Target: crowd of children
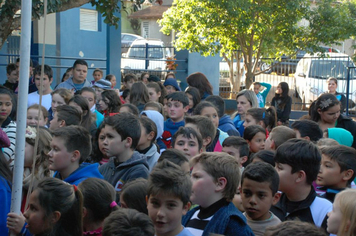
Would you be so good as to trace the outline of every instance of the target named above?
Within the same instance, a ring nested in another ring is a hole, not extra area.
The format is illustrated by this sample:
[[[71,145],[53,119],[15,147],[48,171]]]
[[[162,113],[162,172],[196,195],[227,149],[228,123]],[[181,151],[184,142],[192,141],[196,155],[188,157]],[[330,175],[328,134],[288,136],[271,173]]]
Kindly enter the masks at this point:
[[[116,89],[116,76],[106,75],[99,69],[94,69],[92,82],[87,78],[88,68],[86,61],[79,59],[63,76],[62,82],[52,89],[54,79],[51,67],[47,65],[35,67],[30,79],[37,90],[29,93],[28,103],[22,203],[20,214],[10,211],[12,174],[15,157],[16,133],[16,95],[18,82],[16,65],[9,64],[7,68],[7,81],[0,89],[0,146],[2,150],[0,154],[0,232],[4,235],[9,232],[18,235],[121,235],[154,236],[265,235],[356,235],[356,191],[355,187],[356,165],[356,123],[340,113],[340,101],[332,94],[323,94],[311,105],[309,116],[289,124],[291,99],[288,95],[288,83],[280,82],[270,107],[265,108],[267,95],[272,85],[256,81],[249,90],[240,91],[236,96],[237,112],[231,115],[225,114],[225,103],[222,98],[213,94],[211,85],[205,75],[199,72],[187,76],[188,88],[183,92],[173,73],[169,73],[164,81],[146,72],[139,77],[134,74],[126,74],[122,79],[122,89]]]

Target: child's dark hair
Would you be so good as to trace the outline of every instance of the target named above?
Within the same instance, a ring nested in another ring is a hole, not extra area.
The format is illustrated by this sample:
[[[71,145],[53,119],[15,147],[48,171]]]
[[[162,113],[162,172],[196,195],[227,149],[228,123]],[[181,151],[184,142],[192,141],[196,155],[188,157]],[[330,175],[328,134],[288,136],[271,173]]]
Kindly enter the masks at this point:
[[[38,104],[34,104],[30,106],[27,108],[27,112],[30,109],[40,110],[42,115],[44,119],[48,118],[48,110],[43,106]]]
[[[104,154],[100,151],[99,146],[99,137],[101,132],[105,125],[104,122],[102,122],[97,129],[94,137],[93,138],[92,146],[92,150],[90,158],[90,162],[94,163],[98,163],[104,158],[105,158]]]
[[[138,105],[147,103],[149,100],[149,96],[148,91],[146,86],[143,82],[139,81],[140,82],[135,82],[132,86],[130,90],[130,103],[137,106]]]
[[[155,231],[154,226],[148,215],[137,211],[138,210],[121,208],[120,209],[110,214],[104,221],[102,235],[105,236],[155,236]]]
[[[254,108],[248,109],[247,114],[251,115],[257,122],[262,121],[266,129],[267,128],[270,132],[277,124],[277,115],[275,107],[272,106],[268,108]]]
[[[146,85],[148,89],[149,88],[153,88],[154,89],[156,93],[161,93],[161,88],[158,83],[154,82],[150,82]]]
[[[80,125],[87,129],[89,131],[90,131],[90,127],[92,124],[91,114],[92,114],[90,110],[88,100],[82,96],[80,95],[75,95],[69,100],[69,104],[71,102],[73,102],[79,106],[82,110],[81,118],[81,122]]]
[[[9,117],[13,120],[17,119],[16,118],[16,116],[17,108],[16,110],[17,104],[16,106],[17,102],[17,98],[11,90],[4,86],[0,85],[0,94],[6,94],[10,97],[12,104],[12,110],[8,117]]]
[[[330,108],[336,105],[338,105],[341,103],[340,102],[336,97],[335,95],[328,93],[324,94],[323,94],[316,99],[310,106],[309,110],[309,114],[311,118],[312,121],[318,122],[321,118],[319,112],[319,108],[321,112],[327,111]]]
[[[147,195],[149,199],[152,195],[156,196],[161,193],[163,194],[172,195],[179,198],[183,203],[184,207],[189,201],[191,195],[192,183],[189,176],[182,171],[181,167],[167,160],[164,160],[156,164],[156,165],[150,174],[148,181],[148,188]]]
[[[129,137],[132,139],[132,144],[130,148],[135,149],[139,141],[141,134],[141,129],[139,119],[134,115],[130,113],[124,112],[125,113],[120,113],[114,116],[107,117],[104,121],[105,125],[112,126],[121,137],[122,141]]]
[[[220,119],[225,113],[225,103],[224,99],[217,95],[210,95],[204,100],[210,102],[217,108],[218,112],[218,115]]]
[[[189,161],[187,157],[186,157],[182,151],[172,148],[171,149],[167,149],[164,151],[163,152],[158,160],[158,162],[165,160],[169,161],[179,166],[183,166],[181,165],[187,162],[188,164],[189,162]]]
[[[106,90],[101,93],[102,99],[106,104],[105,98],[108,102],[107,104],[108,108],[109,109],[107,109],[109,113],[116,113],[118,112],[121,105],[121,101],[116,91],[112,90]]]
[[[44,75],[47,75],[50,81],[53,77],[53,72],[52,68],[48,65],[45,64],[44,67]],[[39,66],[36,66],[34,71],[34,75],[39,75],[40,77],[41,73],[42,65],[37,65]]]
[[[207,138],[207,137],[211,137],[212,142],[215,137],[217,130],[212,121],[207,117],[198,115],[193,115],[195,116],[189,116],[185,117],[185,122],[186,124],[190,123],[196,125],[201,135],[203,140]],[[209,145],[208,143],[207,147]]]
[[[122,107],[119,108],[126,107],[130,110],[130,113],[138,117],[139,113],[139,112],[138,108],[134,105],[132,104],[126,103],[120,106]]]
[[[134,209],[138,211],[143,213],[148,214],[147,206],[146,202],[147,188],[147,179],[141,178],[137,178],[139,179],[132,180],[124,184],[120,193],[120,199],[123,199],[126,205],[127,206],[123,206],[121,202],[121,207]]]
[[[223,147],[233,147],[239,150],[240,157],[247,156],[249,155],[249,146],[246,140],[241,137],[234,136],[230,136],[223,141],[222,146]]]
[[[83,92],[89,92],[93,94],[94,95],[94,99],[96,102],[97,96],[96,98],[96,94],[93,88],[89,87],[83,87],[82,89],[77,92],[79,93],[77,94],[82,95]]]
[[[153,139],[151,140],[151,144],[156,140],[157,134],[157,127],[155,123],[150,119],[146,116],[141,116],[139,119],[140,122],[142,126],[145,130],[145,133],[148,134],[153,131],[155,133]]]
[[[128,89],[125,89],[122,93],[122,97],[124,100],[128,97],[130,96],[130,89],[126,88]]]
[[[45,178],[39,182],[38,187],[34,190],[38,192],[38,200],[41,206],[45,211],[45,218],[49,219],[50,215],[54,212],[57,211],[61,213],[60,219],[56,222],[52,229],[52,235],[65,235],[82,236],[82,219],[83,199],[81,191],[79,190],[73,185],[68,184],[56,178]]]
[[[312,235],[315,236],[328,236],[322,228],[318,228],[315,224],[300,221],[296,220],[287,220],[289,221],[285,221],[273,226],[267,227],[264,235],[267,236],[291,236],[289,235],[298,236]]]
[[[321,148],[320,149],[322,154],[328,157],[332,160],[336,162],[337,162],[340,167],[340,172],[342,172],[350,169],[354,172],[352,176],[348,181],[348,185],[350,185],[353,180],[355,179],[356,175],[356,151],[354,148],[343,145],[338,145],[334,146],[325,146]]]
[[[75,125],[79,125],[81,122],[81,115],[79,111],[75,108],[71,106],[67,105],[61,105],[56,108],[56,110],[58,121],[60,121],[64,120],[66,124],[66,126]]]
[[[144,107],[144,110],[147,110],[147,106],[148,107],[156,108],[157,111],[162,114],[163,112],[163,108],[162,104],[158,103],[159,102],[150,101],[146,103]]]
[[[262,126],[258,125],[252,125],[247,127],[246,126],[243,137],[246,140],[251,141],[256,134],[260,132],[266,135],[266,131]]]
[[[88,178],[80,183],[78,186],[79,190],[82,192],[83,198],[83,205],[87,210],[91,221],[95,222],[99,222],[103,221],[106,217],[110,215],[111,212],[118,209],[118,208],[115,202],[116,197],[116,193],[114,187],[106,181],[102,179],[94,178]]]
[[[282,101],[277,105],[281,108],[284,108],[287,103],[289,97],[288,92],[289,94],[289,87],[288,83],[284,82],[280,82],[279,85],[280,86],[282,90],[282,94],[279,94],[275,93],[275,97],[276,99]]]
[[[88,69],[88,65],[86,61],[82,59],[78,59],[74,62],[73,67],[74,70],[76,66],[77,65],[83,65],[87,67]]]
[[[198,89],[194,87],[189,87],[185,90],[185,94],[189,94],[191,95],[193,100],[193,104],[194,104],[192,109],[193,109],[197,106],[196,105],[200,103],[201,99],[200,94]]]
[[[99,72],[103,77],[103,71],[101,69],[97,68],[93,71],[93,76],[95,72]]]
[[[188,127],[179,127],[179,128],[173,136],[172,139],[172,147],[174,148],[176,140],[179,135],[181,135],[185,138],[189,139],[193,139],[194,137],[197,139],[198,143],[199,151],[202,147],[202,139],[201,135],[192,128]]]
[[[125,75],[123,79],[123,82],[128,82],[132,80],[136,81],[134,82],[138,81],[138,79],[136,75],[132,73],[129,73]]]
[[[13,71],[17,70],[17,67],[15,63],[9,63],[6,67],[6,72],[9,76],[12,72]]]
[[[277,193],[279,185],[279,176],[277,172],[274,167],[273,168],[270,164],[263,162],[259,162],[255,163],[252,163],[247,166],[244,170],[241,179],[241,185],[242,187],[245,178],[255,181],[259,183],[267,182],[272,192],[272,197],[276,193]]]
[[[198,104],[196,106],[194,110],[194,115],[201,115],[201,113],[204,108],[211,107],[215,109],[218,114],[219,112],[217,108],[213,103],[207,101],[203,101]]]
[[[274,159],[276,163],[286,164],[292,167],[292,174],[298,171],[304,171],[306,175],[306,180],[307,184],[311,184],[316,178],[318,174],[320,166],[321,159],[321,155],[319,150],[316,145],[309,141],[302,139],[290,139],[282,144],[278,147]]]
[[[254,159],[258,158],[262,160],[264,162],[269,164],[274,167],[275,167],[275,163],[274,158],[275,152],[268,150],[261,150],[254,154],[251,159],[251,161],[252,163]]]
[[[206,94],[212,95],[213,93],[213,88],[206,76],[203,73],[199,72],[195,72],[197,73],[190,74],[186,79],[187,82],[189,86],[194,87],[198,89],[200,93],[200,97],[203,97],[205,93]]]
[[[80,152],[80,156],[79,163],[81,163],[89,156],[91,149],[91,141],[89,131],[84,128],[85,127],[74,125],[70,126],[68,126],[62,127],[52,132],[52,136],[55,137],[62,139],[64,141],[64,145],[69,153],[77,150]]]
[[[167,95],[166,98],[168,102],[169,100],[181,102],[183,104],[183,108],[189,105],[189,100],[187,96],[186,96],[184,92],[178,91],[180,92],[174,92],[170,94]]]
[[[319,125],[314,121],[306,119],[302,120],[298,120],[293,122],[291,126],[292,129],[298,130],[302,138],[308,136],[310,139],[310,141],[316,142],[323,137],[323,133]]]

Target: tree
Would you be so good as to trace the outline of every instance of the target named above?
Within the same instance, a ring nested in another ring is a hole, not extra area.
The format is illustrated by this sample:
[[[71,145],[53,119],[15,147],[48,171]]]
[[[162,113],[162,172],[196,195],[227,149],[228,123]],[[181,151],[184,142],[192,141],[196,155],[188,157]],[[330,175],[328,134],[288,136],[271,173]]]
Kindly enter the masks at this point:
[[[246,69],[246,84],[248,88],[253,81],[254,74],[261,73],[256,71],[260,57],[280,57],[284,54],[289,55],[295,53],[298,48],[311,51],[317,49],[319,44],[329,45],[348,38],[354,34],[355,19],[351,17],[349,5],[353,3],[341,4],[343,3],[333,4],[333,0],[321,0],[316,7],[311,6],[309,0],[218,0],[175,0],[172,7],[164,13],[162,20],[158,23],[162,26],[161,32],[168,34],[173,30],[177,32],[174,44],[177,49],[187,49],[192,52],[199,52],[204,56],[220,53],[226,59],[236,58],[239,63],[238,51],[242,51]],[[238,92],[239,84],[234,78],[233,84],[234,90]]]

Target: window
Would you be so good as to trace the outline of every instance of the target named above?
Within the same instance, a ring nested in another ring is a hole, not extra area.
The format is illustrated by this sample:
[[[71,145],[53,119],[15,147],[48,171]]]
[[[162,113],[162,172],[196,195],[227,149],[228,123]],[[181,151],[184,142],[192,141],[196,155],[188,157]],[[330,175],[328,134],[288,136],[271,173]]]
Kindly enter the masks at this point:
[[[94,31],[98,31],[98,12],[95,10],[84,9],[80,9],[80,30]]]

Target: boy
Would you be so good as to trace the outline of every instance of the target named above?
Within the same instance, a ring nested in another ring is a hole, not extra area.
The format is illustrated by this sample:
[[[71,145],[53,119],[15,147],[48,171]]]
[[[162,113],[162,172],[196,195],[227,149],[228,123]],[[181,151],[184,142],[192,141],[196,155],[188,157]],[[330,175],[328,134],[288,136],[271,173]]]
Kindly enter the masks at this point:
[[[73,125],[79,125],[81,121],[81,115],[79,111],[74,107],[67,105],[62,105],[57,107],[55,113],[54,111],[54,116],[52,120],[50,121],[50,125],[49,130],[53,131],[61,127],[63,127]]]
[[[125,89],[131,89],[132,85],[136,82],[138,81],[138,79],[136,75],[131,73],[129,73],[125,75],[123,80],[123,84]]]
[[[235,207],[231,201],[235,195],[240,179],[240,175],[239,166],[236,160],[231,156],[225,153],[203,153],[190,160],[193,168],[191,176],[192,184],[192,194],[190,199],[193,204],[198,204],[199,206],[189,211],[183,218],[183,225],[195,235],[199,235],[206,236],[212,233],[226,235],[254,235],[246,222],[245,218],[239,210]]]
[[[74,62],[73,67],[73,76],[67,80],[59,84],[56,89],[63,88],[65,88],[71,90],[75,92],[80,90],[84,87],[90,87],[91,83],[86,79],[88,70],[88,65],[86,61],[82,59],[79,59]]]
[[[249,146],[246,140],[241,137],[231,136],[227,138],[223,142],[222,146],[223,146],[222,152],[228,153],[230,155],[236,158],[237,161],[240,167],[241,174],[243,171],[243,164],[247,162],[249,153]]]
[[[48,154],[49,158],[49,169],[57,172],[53,177],[61,179],[67,183],[77,185],[84,180],[91,177],[103,179],[103,176],[99,172],[98,168],[99,164],[97,163],[93,164],[83,163],[89,155],[91,144],[89,132],[84,128],[80,126],[72,126],[68,127],[63,127],[52,132],[51,150]]]
[[[9,63],[6,68],[6,74],[7,78],[6,82],[2,85],[4,86],[11,90],[12,92],[16,92],[15,91],[18,85],[19,76],[18,71],[16,64],[12,63]]]
[[[148,214],[153,223],[155,228],[155,232],[157,236],[168,236],[172,235],[185,236],[193,236],[190,231],[183,227],[181,222],[182,220],[182,216],[187,213],[191,205],[189,199],[191,194],[192,186],[189,176],[183,172],[180,167],[166,160],[163,160],[153,169],[148,180],[148,189],[146,198],[147,204]]]
[[[172,78],[169,78],[165,80],[164,84],[163,84],[166,89],[168,95],[173,93],[176,92],[181,91],[181,89],[178,84],[176,79]]]
[[[173,148],[181,151],[185,153],[184,154],[188,159],[188,160],[202,152],[202,139],[200,134],[196,132],[193,128],[187,127],[180,127],[176,133],[174,135],[172,141],[172,146]]]
[[[210,119],[204,116],[195,115],[197,116],[193,116],[187,117],[185,119],[185,127],[190,127],[192,128],[200,134],[202,138],[202,152],[206,152],[206,147],[210,145],[212,141],[216,134],[217,129],[216,128],[213,123]]]
[[[99,167],[99,169],[105,179],[115,187],[116,191],[120,192],[122,187],[127,181],[142,177],[147,179],[149,172],[149,167],[145,156],[134,151],[139,141],[141,134],[141,128],[140,123],[137,117],[129,113],[125,112],[106,118],[103,123],[104,126],[103,131],[105,135],[105,139],[103,141],[103,147],[108,157],[111,157],[107,163]]]
[[[323,187],[319,189],[326,191],[322,196],[332,202],[334,202],[335,195],[346,188],[350,186],[352,182],[355,178],[356,168],[356,149],[342,145],[335,145],[337,146],[323,147],[321,148],[322,158],[319,172],[317,178],[316,183]]]
[[[173,148],[171,149],[165,150],[161,155],[159,159],[158,158],[158,162],[160,162],[164,160],[167,160],[179,166],[180,166],[184,173],[190,175],[190,168],[189,161],[182,151]]]
[[[296,138],[303,138],[311,141],[315,143],[320,139],[323,137],[323,133],[320,127],[319,126],[315,121],[305,119],[303,120],[298,120],[293,122],[291,126],[291,127],[296,133]]]
[[[278,126],[274,128],[273,128],[265,142],[265,150],[275,150],[282,144],[288,140],[294,138],[296,138],[296,132],[290,128],[285,126]]]
[[[247,224],[249,225],[256,236],[263,236],[266,228],[272,226],[279,224],[281,221],[273,213],[269,211],[271,206],[276,204],[279,201],[280,193],[278,193],[279,177],[277,172],[270,164],[261,162],[251,164],[246,167],[242,175],[240,192],[243,206],[245,210],[244,214],[247,219]]]
[[[51,107],[52,97],[51,93],[52,91],[51,84],[53,80],[53,71],[51,67],[47,65],[44,65],[44,72],[42,84],[42,88],[40,88],[41,72],[41,65],[38,65],[35,69],[34,74],[35,84],[38,90],[38,91],[33,92],[28,95],[28,107],[34,104],[39,104],[40,96],[40,89],[42,92],[42,106],[44,106],[48,111]]]
[[[169,118],[164,122],[164,132],[162,136],[163,138],[164,143],[166,144],[167,148],[171,148],[171,139],[172,137],[178,129],[180,127],[185,125],[184,117],[189,108],[189,102],[188,98],[185,94],[184,92],[175,92],[166,96],[167,100],[167,104],[168,114]]]
[[[279,191],[283,192],[279,202],[274,206],[272,206],[271,210],[281,221],[298,219],[301,221],[312,223],[319,227],[326,229],[326,225],[327,213],[332,210],[332,204],[328,200],[318,197],[312,185],[312,183],[317,177],[320,165],[321,157],[319,150],[312,142],[302,139],[291,139],[280,145],[275,154],[276,169],[280,179]]]
[[[96,101],[97,101],[95,92],[92,88],[88,87],[83,87],[79,92],[80,96],[81,95],[88,100],[89,105],[91,112],[95,114],[96,116],[96,124],[98,128],[101,123],[102,123],[104,119],[104,115],[101,114],[96,108]]]

